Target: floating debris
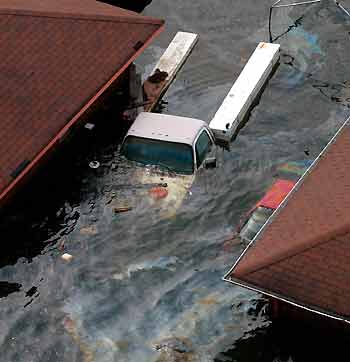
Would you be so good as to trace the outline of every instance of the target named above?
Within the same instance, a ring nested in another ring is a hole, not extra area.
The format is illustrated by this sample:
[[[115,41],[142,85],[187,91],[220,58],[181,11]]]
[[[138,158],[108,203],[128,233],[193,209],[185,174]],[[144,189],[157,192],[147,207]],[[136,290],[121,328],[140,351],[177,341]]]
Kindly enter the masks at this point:
[[[183,338],[173,337],[169,337],[171,338],[166,338],[162,340],[155,344],[156,351],[157,350],[159,350],[167,348],[182,353],[189,352],[193,349],[190,347],[190,343],[187,339]]]
[[[65,239],[61,239],[63,240],[60,240],[58,247],[58,248],[60,251],[64,251],[65,247]]]
[[[122,273],[116,273],[112,275],[112,278],[116,280],[121,280],[125,279],[126,275]]]
[[[149,271],[153,269],[160,269],[167,270],[172,272],[176,270],[176,267],[179,262],[178,257],[174,256],[163,256],[156,259],[146,260],[139,263],[130,264],[128,267],[126,272],[121,272],[113,274],[112,278],[116,280],[123,280],[131,277],[132,274],[139,272],[144,272]]]
[[[153,74],[147,78],[143,85],[144,98],[148,104],[146,105],[151,104],[156,101],[159,96],[168,76],[168,73],[164,71],[161,71],[157,68]]]
[[[100,167],[100,163],[97,161],[92,161],[89,163],[89,167],[93,169],[96,169]]]
[[[160,186],[158,187],[154,187],[152,188],[148,191],[150,195],[153,199],[158,200],[165,198],[168,196],[168,190],[164,187]]]
[[[89,130],[92,130],[95,126],[95,124],[91,123],[86,123],[84,127]]]
[[[96,225],[92,225],[90,226],[84,227],[80,229],[80,234],[85,235],[96,235],[98,233],[98,229],[97,229]]]
[[[67,261],[68,261],[72,260],[73,256],[71,254],[65,253],[60,257],[64,260]]]
[[[105,203],[105,205],[109,205],[113,200],[113,199],[111,196]]]
[[[179,261],[178,257],[174,256],[161,256],[161,257],[151,260],[146,260],[142,262],[129,265],[127,272],[128,277],[130,277],[132,273],[139,271],[142,271],[151,270],[155,268],[159,269],[163,269],[171,271],[175,271],[176,265]]]
[[[25,308],[31,304],[34,300],[36,298],[41,294],[38,292],[38,288],[36,286],[32,286],[25,294],[25,297],[28,298],[28,297],[31,298],[24,306],[24,308]]]
[[[155,345],[155,349],[162,353],[156,361],[159,362],[190,362],[199,361],[194,354],[192,349],[191,342],[186,338],[174,337],[170,337],[172,338],[167,338],[161,341]]]
[[[31,297],[35,295],[33,294],[36,294],[38,290],[36,286],[31,287],[25,294],[25,297]]]
[[[158,68],[157,68],[152,75],[146,79],[152,83],[160,83],[166,80],[168,76],[168,74],[166,71],[162,71]]]
[[[114,213],[120,213],[127,212],[133,209],[131,208],[133,207],[117,207],[113,208]]]
[[[34,299],[33,298],[28,301],[30,302],[28,302],[24,305],[24,309],[25,308],[30,305],[33,301]]]

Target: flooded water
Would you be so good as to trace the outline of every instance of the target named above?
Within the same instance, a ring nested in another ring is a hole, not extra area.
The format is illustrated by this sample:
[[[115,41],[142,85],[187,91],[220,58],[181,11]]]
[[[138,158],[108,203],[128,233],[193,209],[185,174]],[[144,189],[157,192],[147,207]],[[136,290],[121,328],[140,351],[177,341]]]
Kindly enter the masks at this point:
[[[266,302],[261,295],[224,283],[221,279],[242,251],[242,246],[225,240],[235,229],[241,217],[264,193],[273,180],[275,166],[284,162],[316,157],[349,114],[350,98],[349,42],[350,20],[330,0],[312,6],[273,10],[272,34],[281,43],[281,62],[246,124],[227,150],[218,149],[218,167],[200,173],[176,216],[162,220],[152,208],[115,214],[112,206],[125,186],[131,190],[137,186],[137,181],[126,177],[127,166],[118,154],[122,135],[116,122],[102,122],[92,131],[82,130],[42,174],[41,181],[28,186],[1,218],[0,235],[2,249],[0,261],[0,360],[6,362],[59,362],[162,361],[318,361],[348,345],[339,341],[328,340],[321,346],[294,334],[287,325],[276,330],[265,313]],[[189,60],[166,95],[164,113],[184,115],[209,121],[259,41],[268,41],[269,1],[164,1],[156,0],[143,12],[148,15],[166,18],[167,28],[138,60],[138,68],[147,75],[177,30],[197,32],[200,39]],[[89,161],[99,160],[100,168],[89,168]],[[60,258],[64,252],[74,256],[69,262]],[[342,4],[350,9],[350,0]]]

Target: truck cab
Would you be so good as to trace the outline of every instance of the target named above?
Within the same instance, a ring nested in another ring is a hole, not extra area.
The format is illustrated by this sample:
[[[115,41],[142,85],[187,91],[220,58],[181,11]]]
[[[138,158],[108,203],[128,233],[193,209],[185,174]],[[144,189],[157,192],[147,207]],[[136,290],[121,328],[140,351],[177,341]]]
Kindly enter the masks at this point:
[[[133,176],[129,178],[135,184],[139,185],[137,195],[127,197],[128,206],[134,208],[134,205],[142,209],[152,206],[159,208],[163,217],[174,216],[181,205],[193,182],[197,172],[201,169],[215,167],[216,163],[216,147],[213,134],[205,122],[198,119],[153,113],[142,112],[137,117],[124,138],[121,148],[121,155],[131,166],[127,168],[133,170]]]
[[[143,112],[138,116],[125,137],[122,146],[121,153],[128,159],[144,165],[155,165],[178,174],[191,175],[203,166],[208,167],[216,161],[207,157],[212,155],[215,148],[214,136],[205,122],[197,119],[153,113]]]

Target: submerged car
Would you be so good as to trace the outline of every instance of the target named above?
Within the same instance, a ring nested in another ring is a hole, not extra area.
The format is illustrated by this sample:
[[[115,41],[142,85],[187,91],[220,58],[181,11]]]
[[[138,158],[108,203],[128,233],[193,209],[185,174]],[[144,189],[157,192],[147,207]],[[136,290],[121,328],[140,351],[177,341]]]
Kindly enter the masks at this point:
[[[288,180],[279,179],[275,181],[275,182],[260,201],[249,211],[244,220],[242,224],[238,227],[238,232],[242,240],[250,241],[254,239],[254,238],[272,214],[278,207],[284,199],[293,188],[296,182]]]
[[[153,113],[142,112],[137,117],[124,138],[121,148],[121,155],[132,163],[133,175],[133,182],[138,185],[139,192],[128,199],[128,206],[133,207],[143,205],[141,207],[156,206],[162,209],[163,216],[171,216],[175,214],[189,190],[199,169],[204,168],[215,167],[216,163],[215,153],[216,148],[212,132],[204,121],[191,118]]]
[[[277,179],[268,190],[263,197],[247,214],[239,226],[237,232],[242,240],[247,241],[253,240],[257,234],[272,214],[279,206],[295,185],[297,181],[312,164],[312,160],[304,160],[300,161],[292,161],[278,165],[276,170],[278,175],[284,178]]]

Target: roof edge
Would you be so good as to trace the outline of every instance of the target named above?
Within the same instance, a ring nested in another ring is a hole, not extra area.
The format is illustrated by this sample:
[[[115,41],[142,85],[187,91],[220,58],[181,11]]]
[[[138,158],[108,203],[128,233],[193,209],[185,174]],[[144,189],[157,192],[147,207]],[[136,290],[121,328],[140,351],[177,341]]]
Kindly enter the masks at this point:
[[[85,14],[80,14],[69,12],[61,12],[39,11],[18,9],[0,9],[0,15],[28,16],[33,17],[53,18],[58,19],[86,20],[95,21],[115,22],[122,23],[145,24],[162,25],[166,22],[162,19],[155,18],[137,14],[136,12],[134,16],[131,12],[130,16],[110,15],[93,14],[89,15]]]
[[[256,272],[265,268],[276,264],[293,257],[304,252],[314,248],[320,245],[325,244],[341,236],[350,232],[350,227],[348,223],[346,223],[341,226],[333,229],[324,233],[317,233],[310,238],[308,238],[306,242],[307,246],[303,246],[291,247],[289,251],[277,253],[272,257],[265,258],[262,262],[258,263],[253,267],[251,266],[247,268],[241,267],[239,273],[236,273],[237,276],[244,275]]]
[[[237,259],[233,265],[225,275],[224,278],[230,275],[238,265],[248,251],[262,235],[268,225],[273,222],[275,218],[287,204],[290,198],[300,187],[304,180],[309,174],[316,166],[319,162],[319,161],[328,150],[342,131],[350,124],[350,114],[347,118],[324,148],[315,159],[313,162],[300,178],[276,210],[272,214],[258,232],[255,236],[248,244],[241,254]]]
[[[279,295],[271,291],[267,291],[238,279],[229,277],[229,272],[221,279],[224,281],[253,291],[278,300],[289,304],[302,309],[313,313],[319,315],[335,320],[346,323],[350,325],[350,318],[348,319],[343,316],[336,314],[330,314],[324,310],[318,309],[312,306],[307,306],[297,301],[290,299],[287,297]]]
[[[22,171],[13,182],[8,185],[0,194],[0,203],[5,199],[24,178],[28,174],[38,165],[40,161],[46,154],[49,151],[62,139],[73,125],[79,121],[81,117],[108,88],[125,70],[144,50],[164,29],[164,24],[162,24],[145,42],[123,66],[114,74],[111,78],[80,110],[56,135],[33,159]]]

